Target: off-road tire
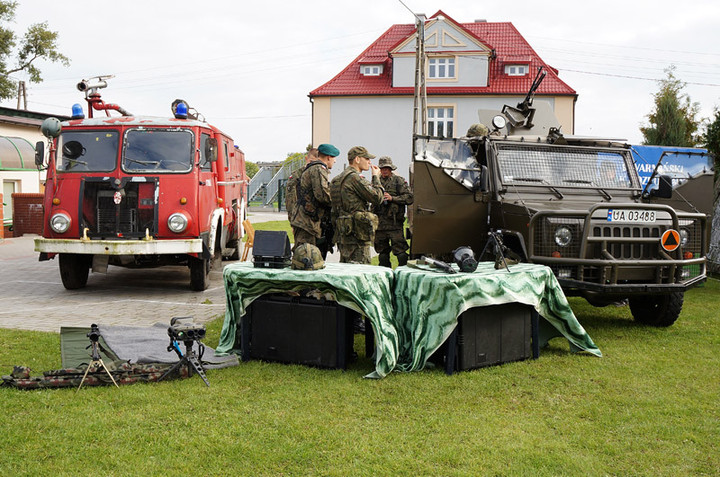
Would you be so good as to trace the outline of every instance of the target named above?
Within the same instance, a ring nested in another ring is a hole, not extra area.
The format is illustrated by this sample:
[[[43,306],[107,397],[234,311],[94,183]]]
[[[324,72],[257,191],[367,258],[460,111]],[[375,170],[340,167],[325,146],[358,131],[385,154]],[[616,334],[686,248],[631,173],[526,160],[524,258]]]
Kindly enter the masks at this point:
[[[67,254],[63,253],[59,255],[59,268],[62,282],[65,288],[69,290],[73,290],[82,288],[86,286],[89,274],[90,262],[92,256],[79,254]]]
[[[659,327],[668,327],[675,323],[681,312],[684,299],[684,292],[676,292],[671,294],[638,296],[629,298],[629,306],[632,314],[635,321],[647,325]]]

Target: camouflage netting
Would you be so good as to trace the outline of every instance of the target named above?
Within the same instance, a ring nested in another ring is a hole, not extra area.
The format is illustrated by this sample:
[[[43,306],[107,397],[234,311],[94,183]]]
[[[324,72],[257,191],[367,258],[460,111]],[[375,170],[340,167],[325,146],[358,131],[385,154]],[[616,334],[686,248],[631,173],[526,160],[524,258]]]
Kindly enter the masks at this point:
[[[67,387],[78,388],[87,369],[87,365],[76,368],[72,368],[48,371],[44,372],[42,376],[31,377],[31,369],[23,366],[15,366],[10,376],[3,376],[0,385],[22,389],[62,388]],[[142,364],[133,364],[122,360],[105,362],[106,366],[118,385],[157,381],[173,365],[160,363]],[[94,386],[113,385],[112,381],[106,371],[99,365],[94,365],[83,382],[83,386]],[[188,368],[183,366],[167,378],[188,378]]]

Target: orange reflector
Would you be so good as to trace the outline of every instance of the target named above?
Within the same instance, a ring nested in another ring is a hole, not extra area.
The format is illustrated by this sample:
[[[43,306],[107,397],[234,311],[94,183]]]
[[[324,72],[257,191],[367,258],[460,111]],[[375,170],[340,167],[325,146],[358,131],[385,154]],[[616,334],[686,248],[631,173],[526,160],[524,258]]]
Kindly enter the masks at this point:
[[[218,204],[221,205],[223,204],[223,200],[222,198],[218,198],[217,201]]]
[[[180,204],[183,205],[185,205],[187,202],[187,198],[183,197],[180,200]]]
[[[693,257],[693,253],[688,251],[687,251],[683,253],[683,258],[687,260],[688,259],[692,259]]]
[[[552,257],[557,258],[561,258],[562,256],[560,252],[558,251],[553,251],[551,255]]]
[[[60,203],[60,199],[56,197],[54,199],[53,197],[52,203],[55,205],[59,205]]]

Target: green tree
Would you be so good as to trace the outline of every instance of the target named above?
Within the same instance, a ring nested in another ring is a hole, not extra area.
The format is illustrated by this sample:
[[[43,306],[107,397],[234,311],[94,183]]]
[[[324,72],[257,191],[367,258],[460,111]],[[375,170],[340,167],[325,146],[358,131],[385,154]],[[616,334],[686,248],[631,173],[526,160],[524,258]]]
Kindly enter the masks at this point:
[[[716,106],[714,113],[714,117],[706,125],[705,131],[702,138],[704,145],[715,158],[715,164],[716,178],[720,172],[720,110]]]
[[[252,179],[259,169],[258,165],[254,163],[249,161],[245,161],[245,167],[247,175],[249,179]]]
[[[10,0],[0,0],[0,100],[14,97],[17,92],[17,81],[9,75],[23,71],[28,74],[30,82],[37,83],[42,82],[41,71],[33,62],[40,59],[53,62],[58,62],[69,67],[69,59],[58,51],[57,41],[59,33],[48,30],[48,23],[44,22],[31,25],[20,40],[16,37],[16,33],[5,26],[14,20],[17,2]],[[10,66],[11,62],[15,66]]]
[[[650,122],[649,126],[639,128],[644,136],[643,144],[650,145],[693,147],[699,144],[701,137],[697,134],[699,127],[699,121],[697,117],[699,109],[698,103],[692,103],[688,95],[682,92],[685,86],[675,75],[675,67],[671,66],[665,70],[667,78],[659,81],[660,90],[654,94],[655,102],[655,110],[647,116]]]

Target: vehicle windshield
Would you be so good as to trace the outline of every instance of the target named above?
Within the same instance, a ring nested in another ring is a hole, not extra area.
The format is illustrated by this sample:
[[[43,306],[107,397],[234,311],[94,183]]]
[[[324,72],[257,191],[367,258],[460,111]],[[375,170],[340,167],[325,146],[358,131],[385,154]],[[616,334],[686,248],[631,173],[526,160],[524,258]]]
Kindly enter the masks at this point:
[[[508,185],[541,185],[555,187],[580,187],[610,189],[626,189],[632,187],[640,187],[628,167],[628,156],[621,151],[598,148],[529,144],[524,145],[501,143],[496,145],[498,163],[502,183]]]
[[[649,191],[657,188],[658,184],[659,176],[665,175],[672,177],[672,186],[675,188],[692,178],[697,176],[714,170],[713,158],[709,154],[701,152],[689,152],[673,151],[671,152],[666,152],[661,156],[657,170],[652,182],[646,190]]]
[[[139,129],[134,129],[127,132],[125,138],[122,162],[123,170],[132,173],[138,172],[167,173],[183,173],[192,170],[194,152],[192,132],[185,130]]]
[[[63,131],[58,140],[58,159],[56,163],[56,170],[66,172],[108,172],[114,170],[116,166],[119,143],[119,135],[118,131],[104,130],[102,131]]]
[[[441,168],[447,174],[455,180],[467,188],[472,190],[474,185],[480,176],[480,169],[469,145],[464,141],[452,139],[446,139],[444,140],[421,137],[416,139],[416,155],[415,160],[432,163],[435,166]]]

